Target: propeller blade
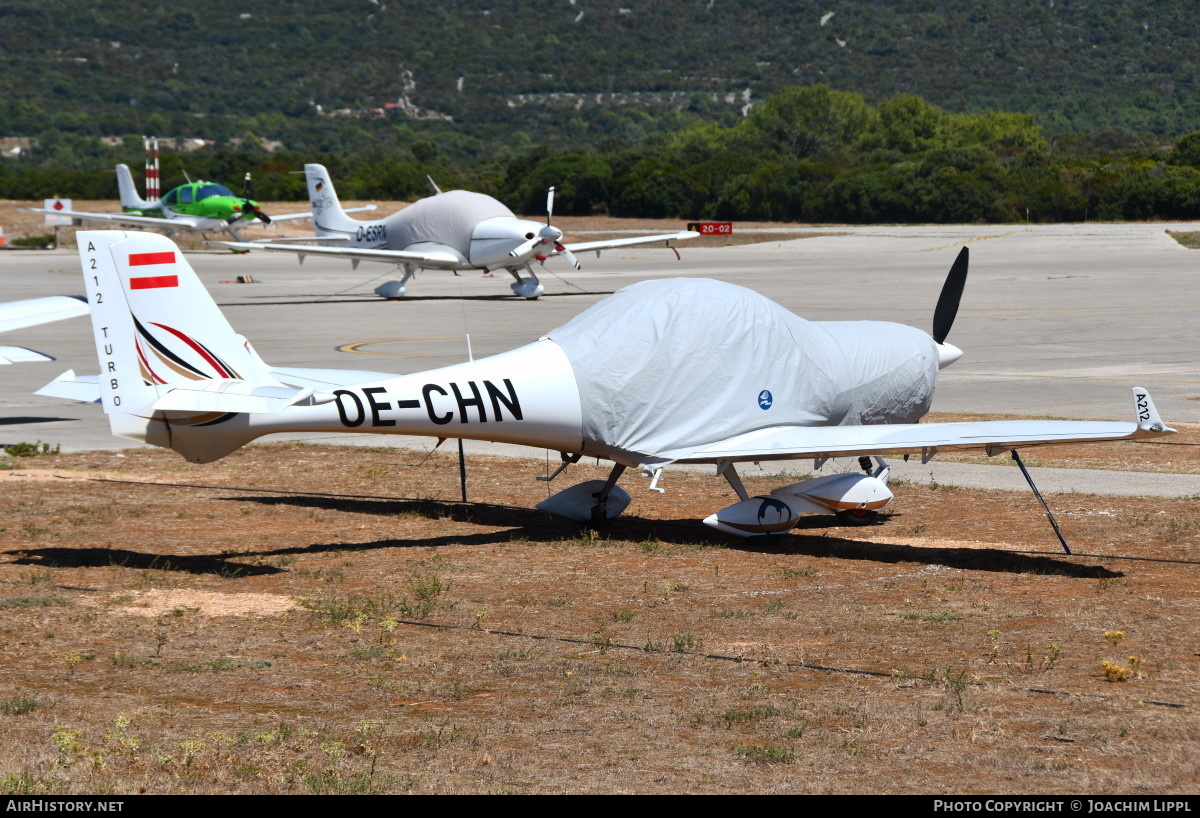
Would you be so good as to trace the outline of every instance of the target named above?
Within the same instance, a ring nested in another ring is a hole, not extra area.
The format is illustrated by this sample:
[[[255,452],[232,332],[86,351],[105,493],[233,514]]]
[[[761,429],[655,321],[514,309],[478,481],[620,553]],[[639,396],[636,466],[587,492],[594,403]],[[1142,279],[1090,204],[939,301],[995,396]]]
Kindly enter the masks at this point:
[[[243,214],[248,214],[253,218],[257,219],[268,225],[272,223],[269,216],[247,200],[242,203]],[[236,216],[230,222],[234,221],[241,216]]]
[[[248,199],[252,199],[254,198],[251,187],[251,175],[249,171],[244,176],[243,193],[244,198]]]
[[[580,262],[578,260],[571,251],[561,244],[556,246],[556,251],[561,255],[577,270],[581,268]]]
[[[551,186],[548,191],[547,202],[547,226],[550,227],[555,194],[555,187]]]
[[[935,309],[932,336],[936,343],[943,344],[953,324],[964,288],[968,270],[969,252],[967,247],[963,247],[952,266],[944,284]]]

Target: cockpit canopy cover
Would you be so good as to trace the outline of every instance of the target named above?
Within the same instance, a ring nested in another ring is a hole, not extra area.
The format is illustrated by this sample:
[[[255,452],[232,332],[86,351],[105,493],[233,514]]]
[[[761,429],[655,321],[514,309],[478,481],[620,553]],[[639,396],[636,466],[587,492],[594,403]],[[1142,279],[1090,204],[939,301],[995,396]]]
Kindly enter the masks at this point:
[[[416,201],[400,212],[403,218],[393,220],[388,227],[389,248],[400,249],[419,242],[436,242],[453,248],[465,257],[469,256],[472,233],[477,223],[490,218],[515,216],[508,208],[489,196],[468,191],[454,190]]]
[[[921,330],[886,322],[809,322],[752,290],[715,280],[682,278],[641,282],[620,290],[547,335],[565,351],[577,380],[583,412],[584,451],[649,464],[668,462],[736,433],[784,425],[815,426],[915,422],[929,410],[938,371],[937,345]]]

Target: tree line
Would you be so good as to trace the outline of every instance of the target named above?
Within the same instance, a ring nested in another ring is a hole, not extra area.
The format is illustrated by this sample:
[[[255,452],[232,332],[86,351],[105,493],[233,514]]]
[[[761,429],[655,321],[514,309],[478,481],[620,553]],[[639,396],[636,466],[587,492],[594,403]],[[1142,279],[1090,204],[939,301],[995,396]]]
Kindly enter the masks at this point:
[[[183,182],[183,173],[235,186],[248,169],[254,174],[256,196],[263,201],[304,199],[303,178],[291,172],[314,160],[328,166],[341,196],[347,199],[410,199],[430,194],[428,175],[443,189],[462,187],[492,194],[520,213],[541,213],[549,185],[557,187],[557,213],[693,219],[796,221],[820,223],[981,222],[1183,219],[1200,218],[1200,131],[1174,139],[1111,129],[1075,135],[1046,135],[1034,115],[1005,112],[949,113],[913,94],[899,94],[874,105],[861,95],[820,86],[786,88],[750,109],[744,118],[675,111],[656,120],[644,111],[626,110],[599,129],[614,135],[580,137],[578,147],[565,137],[539,146],[516,140],[486,151],[452,128],[418,127],[400,117],[366,124],[349,120],[346,138],[332,138],[312,151],[267,150],[253,133],[190,152],[164,152],[163,175],[167,187]],[[35,199],[56,195],[78,198],[115,197],[111,164],[122,160],[141,173],[141,136],[130,135],[111,143],[52,127],[40,134],[30,152],[0,161],[0,198]]]

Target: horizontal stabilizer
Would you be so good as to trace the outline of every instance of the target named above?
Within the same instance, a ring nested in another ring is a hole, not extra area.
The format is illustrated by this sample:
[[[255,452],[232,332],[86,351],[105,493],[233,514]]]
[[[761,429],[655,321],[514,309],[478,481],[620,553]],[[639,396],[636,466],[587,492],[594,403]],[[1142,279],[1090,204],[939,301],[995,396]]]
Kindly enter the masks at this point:
[[[316,389],[326,389],[362,385],[395,378],[396,374],[369,371],[334,369],[277,367],[270,367],[269,375],[284,384],[295,387],[310,387]]]
[[[212,379],[174,388],[155,402],[151,408],[155,411],[179,411],[266,414],[273,414],[294,405],[313,405],[334,400],[334,396],[317,393],[311,388],[298,389],[280,386],[254,384],[246,381]]]
[[[67,370],[49,383],[34,392],[38,395],[78,401],[86,403],[100,403],[100,395],[97,375],[85,376],[77,376],[73,370]]]

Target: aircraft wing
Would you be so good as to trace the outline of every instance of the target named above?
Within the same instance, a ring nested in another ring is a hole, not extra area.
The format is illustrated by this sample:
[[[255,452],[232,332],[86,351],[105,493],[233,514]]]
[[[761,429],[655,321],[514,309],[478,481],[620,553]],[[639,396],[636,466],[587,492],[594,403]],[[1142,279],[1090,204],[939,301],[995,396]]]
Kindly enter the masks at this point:
[[[574,253],[593,251],[598,253],[602,250],[691,239],[699,236],[699,233],[692,231],[681,231],[676,233],[651,235],[590,242],[574,243],[565,245],[566,249]]]
[[[81,296],[49,296],[0,304],[0,333],[88,314],[89,308],[86,300]]]
[[[370,261],[400,264],[407,262],[415,262],[421,265],[436,268],[441,267],[449,269],[462,263],[461,258],[450,252],[413,252],[397,250],[381,250],[297,245],[277,243],[267,244],[252,242],[211,241],[207,244],[226,247],[237,250],[260,250],[280,252],[290,252],[302,258],[309,255],[341,258],[352,261]]]
[[[18,208],[29,212],[65,216],[84,221],[97,222],[107,224],[122,224],[136,226],[147,226],[178,229],[194,229],[200,226],[201,217],[195,217],[181,214],[173,218],[150,217],[123,213],[94,213],[64,210],[54,210],[42,208]]]
[[[7,365],[17,363],[49,361],[56,360],[53,357],[24,347],[8,346],[0,346],[0,365]]]
[[[306,219],[311,219],[312,215],[311,211],[276,215],[270,215],[271,223]],[[342,209],[344,213],[351,213],[377,210],[377,206],[373,205],[367,205],[359,207]]]
[[[1054,444],[1110,441],[1147,438],[1176,431],[1163,424],[1146,389],[1134,388],[1137,421],[1131,423],[1109,422],[1028,420],[810,427],[770,427],[739,435],[689,451],[663,453],[660,459],[685,462],[753,461],[854,456],[920,454],[927,459],[941,450],[982,450],[990,456],[1013,449]]]
[[[315,241],[316,242],[324,242],[341,243],[350,241],[348,236],[295,236],[292,237],[256,238],[251,242],[255,244],[289,243]]]

